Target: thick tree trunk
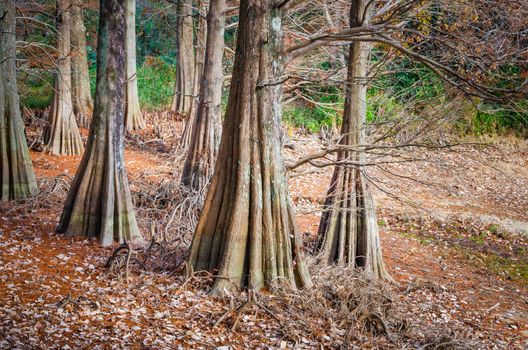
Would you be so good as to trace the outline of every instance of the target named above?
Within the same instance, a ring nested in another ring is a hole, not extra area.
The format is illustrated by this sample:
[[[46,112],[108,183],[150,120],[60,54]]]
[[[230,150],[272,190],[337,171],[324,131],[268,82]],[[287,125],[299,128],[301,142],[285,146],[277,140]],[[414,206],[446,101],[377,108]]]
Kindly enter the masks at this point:
[[[335,168],[319,228],[319,257],[322,262],[332,264],[352,265],[364,268],[375,276],[385,279],[390,279],[383,262],[374,201],[369,189],[364,174],[365,166],[356,167],[339,165]],[[366,106],[369,56],[371,45],[366,42],[356,42],[350,45],[350,51],[348,61],[348,71],[343,122],[341,133],[341,144],[354,146],[365,144]],[[351,27],[359,26],[364,21],[369,21],[369,15],[367,10],[366,18],[362,18],[365,11],[366,0],[353,0],[351,10]],[[366,156],[364,152],[352,152],[344,151],[337,154],[337,162],[352,161],[364,164]]]
[[[203,16],[200,14],[195,21],[196,42],[195,43],[195,58],[193,91],[193,95],[198,97],[200,99],[199,93],[203,74],[207,35],[207,23]],[[192,142],[194,122],[196,114],[197,98],[193,99],[193,105],[191,109],[191,113],[187,119],[180,143],[181,148],[186,149]],[[197,4],[200,13],[206,13],[207,11],[207,7],[203,1],[199,0]]]
[[[126,113],[125,111],[126,131],[132,131],[146,128],[146,123],[140,109],[138,93],[137,80],[136,53],[136,35],[135,24],[136,0],[126,0],[126,41],[125,45],[126,57]]]
[[[22,199],[37,193],[37,187],[24,132],[24,126],[20,111],[16,77],[16,38],[15,5],[13,0],[5,0],[0,3],[0,122],[0,178],[1,184],[0,201]]]
[[[223,78],[222,63],[224,44],[225,10],[226,0],[211,0],[207,17],[207,27],[205,61],[203,76],[200,83],[199,100],[196,112],[189,122],[192,126],[192,134],[182,175],[182,183],[196,190],[203,188],[208,182],[213,172],[220,142],[221,128],[220,118]]]
[[[79,124],[84,127],[89,127],[90,122],[93,109],[93,102],[91,94],[86,45],[86,30],[84,24],[82,6],[82,1],[74,0],[71,9],[71,20],[72,18],[71,35],[72,53],[71,57],[72,71],[72,94],[74,110]]]
[[[240,15],[236,54],[227,110],[223,128],[225,137],[222,137],[218,159],[206,200],[192,243],[189,261],[194,270],[208,270],[215,274],[213,293],[222,294],[228,289],[243,287],[254,289],[270,288],[279,284],[294,288],[312,285],[305,263],[301,241],[295,227],[281,152],[280,104],[274,103],[281,94],[281,86],[276,79],[282,75],[282,34],[281,17],[278,9],[273,9],[271,0],[242,0],[240,4]]]
[[[125,67],[125,3],[119,0],[102,0],[100,8],[97,66],[97,84],[94,112],[86,149],[68,195],[57,231],[70,236],[79,236],[98,237],[102,245],[109,245],[115,242],[129,241],[140,236],[131,199],[124,161],[124,119],[125,105],[124,101]]]
[[[52,154],[61,155],[78,155],[83,153],[83,145],[80,133],[77,124],[73,107],[71,85],[72,87],[71,72],[71,45],[70,41],[71,29],[71,19],[70,17],[71,5],[69,0],[59,0],[57,11],[57,25],[59,34],[57,38],[59,58],[58,59],[58,72],[55,77],[55,90],[49,117],[49,124],[45,133],[45,149]]]
[[[184,116],[191,116],[193,111],[194,95],[195,91],[194,86],[194,70],[195,66],[194,61],[195,60],[193,42],[192,0],[178,0],[177,5],[177,17],[176,62],[176,77],[174,93],[171,110]]]

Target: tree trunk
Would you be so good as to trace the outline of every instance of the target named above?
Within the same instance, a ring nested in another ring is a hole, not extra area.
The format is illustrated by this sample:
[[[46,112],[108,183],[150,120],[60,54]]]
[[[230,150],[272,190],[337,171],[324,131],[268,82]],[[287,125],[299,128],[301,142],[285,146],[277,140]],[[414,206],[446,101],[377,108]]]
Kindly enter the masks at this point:
[[[207,13],[207,7],[202,0],[199,0],[197,5],[200,12],[195,22],[196,26],[195,60],[193,91],[193,95],[198,97],[200,100],[199,92],[203,75],[204,65],[207,35],[207,23],[201,13]],[[191,113],[186,121],[185,126],[180,143],[181,148],[186,149],[188,148],[192,141],[194,121],[196,117],[196,99],[193,99],[193,106],[191,110]]]
[[[194,91],[194,62],[193,31],[192,8],[192,0],[178,0],[177,5],[177,34],[176,47],[176,77],[173,101],[171,109],[175,112],[184,116],[192,116],[195,89]]]
[[[106,246],[116,242],[129,241],[140,236],[131,199],[124,161],[124,119],[125,105],[124,101],[125,67],[125,3],[119,0],[102,0],[100,8],[97,65],[97,84],[94,112],[86,149],[69,192],[57,231],[70,236],[79,236],[98,237],[101,244]]]
[[[241,287],[254,289],[271,288],[279,284],[294,288],[312,285],[305,263],[301,240],[294,223],[294,216],[290,201],[281,150],[280,104],[276,103],[282,92],[281,84],[276,79],[282,75],[282,37],[281,14],[277,8],[272,8],[271,0],[242,0],[240,4],[240,14],[236,53],[227,109],[218,159],[206,200],[192,243],[189,261],[194,270],[208,270],[215,274],[213,294],[223,294],[226,290]]]
[[[24,126],[20,111],[16,77],[16,36],[15,5],[13,0],[8,0],[0,2],[0,107],[0,178],[1,182],[0,201],[23,199],[32,195],[38,191],[24,132]]]
[[[59,57],[58,58],[58,71],[55,77],[54,94],[49,116],[49,124],[45,133],[45,149],[52,154],[61,155],[78,155],[83,153],[83,145],[80,133],[77,125],[73,107],[71,85],[72,87],[71,60],[71,52],[70,33],[71,35],[70,1],[66,0],[58,0],[57,17],[58,36],[57,41]]]
[[[93,109],[93,102],[90,87],[90,81],[88,65],[86,43],[86,30],[84,24],[82,6],[82,1],[75,0],[71,8],[71,17],[72,21],[71,32],[71,42],[73,51],[71,56],[72,70],[72,94],[74,110],[79,124],[84,127],[89,127],[90,122]]]
[[[319,228],[319,260],[325,263],[344,265],[353,264],[353,266],[362,267],[375,276],[385,279],[390,279],[383,262],[374,201],[370,192],[364,174],[365,166],[354,167],[339,165],[335,168]],[[372,44],[365,42],[354,42],[350,46],[343,121],[341,133],[341,144],[354,146],[365,145],[366,107],[369,55]],[[363,21],[369,21],[369,11],[366,12],[366,18],[362,18],[365,11],[367,0],[353,0],[351,8],[351,27],[360,26]],[[352,161],[364,164],[366,157],[365,152],[354,152],[344,151],[337,154],[337,162]]]
[[[125,111],[126,131],[132,131],[146,128],[146,123],[140,109],[138,93],[137,80],[136,55],[136,35],[135,24],[136,0],[126,0],[126,41],[125,45],[126,57],[126,113]]]
[[[199,0],[197,5],[199,12],[197,16],[196,23],[196,30],[195,56],[194,83],[194,95],[198,94],[200,88],[200,84],[202,79],[205,61],[205,57],[207,34],[207,20],[205,16],[208,12],[208,4],[203,0]]]
[[[221,128],[220,118],[223,78],[222,63],[224,44],[225,10],[226,6],[226,0],[211,0],[207,17],[207,26],[206,45],[203,74],[200,84],[199,100],[196,112],[189,122],[192,126],[192,134],[187,152],[187,156],[182,175],[182,183],[196,190],[203,188],[208,182],[213,172],[220,142]]]

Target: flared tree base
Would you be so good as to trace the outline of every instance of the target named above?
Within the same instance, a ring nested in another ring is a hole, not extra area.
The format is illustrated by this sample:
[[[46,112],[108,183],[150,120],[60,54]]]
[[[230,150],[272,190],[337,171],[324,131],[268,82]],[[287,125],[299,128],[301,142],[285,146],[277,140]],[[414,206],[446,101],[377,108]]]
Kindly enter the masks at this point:
[[[367,273],[384,280],[392,280],[385,268],[382,255],[375,207],[373,199],[363,174],[357,168],[337,166],[334,172],[331,186],[325,204],[325,210],[322,216],[319,228],[318,259],[320,263],[353,266],[365,269]]]

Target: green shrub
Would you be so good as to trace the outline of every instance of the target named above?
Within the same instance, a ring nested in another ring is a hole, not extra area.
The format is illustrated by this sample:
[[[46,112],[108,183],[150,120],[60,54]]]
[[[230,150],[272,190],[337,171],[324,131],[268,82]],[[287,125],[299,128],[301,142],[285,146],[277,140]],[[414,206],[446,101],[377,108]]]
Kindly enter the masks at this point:
[[[27,108],[36,109],[42,109],[46,108],[51,104],[53,92],[53,80],[52,75],[44,72],[42,76],[30,75],[26,73],[21,73],[18,77],[18,86],[21,98],[21,104]]]
[[[174,91],[175,67],[160,59],[156,58],[148,58],[142,66],[138,67],[137,74],[139,99],[141,107],[147,111],[169,109]]]
[[[497,103],[483,102],[477,102],[469,108],[456,124],[455,127],[458,131],[464,134],[469,134],[478,136],[487,135],[504,135],[509,133],[513,133],[517,136],[522,137],[528,136],[528,100],[524,99],[513,103],[509,105],[502,105]]]

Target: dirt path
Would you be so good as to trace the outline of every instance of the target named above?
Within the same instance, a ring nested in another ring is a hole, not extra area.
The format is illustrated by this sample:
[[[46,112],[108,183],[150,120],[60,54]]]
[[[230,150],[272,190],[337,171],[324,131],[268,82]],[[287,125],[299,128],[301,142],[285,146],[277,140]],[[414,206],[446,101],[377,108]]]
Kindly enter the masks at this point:
[[[381,209],[379,214],[384,254],[389,269],[399,285],[394,302],[417,332],[416,337],[426,343],[425,331],[429,328],[445,329],[446,339],[464,339],[484,349],[526,349],[528,345],[528,286],[522,279],[511,281],[508,274],[490,270],[486,263],[488,248],[505,259],[514,259],[525,266],[528,258],[523,251],[526,240],[498,239],[486,225],[496,224],[521,234],[528,219],[528,193],[527,150],[496,147],[490,150],[468,149],[461,153],[436,154],[427,168],[411,163],[389,169],[434,185],[428,186],[396,176],[381,179],[383,185],[375,194]],[[185,278],[173,271],[151,272],[126,284],[104,269],[103,265],[112,250],[100,248],[94,241],[66,239],[54,233],[61,206],[51,201],[21,210],[3,205],[0,213],[0,348],[136,348],[211,348],[230,345],[232,349],[293,347],[294,342],[284,337],[282,329],[273,318],[262,314],[243,318],[238,332],[229,332],[224,325],[214,329],[211,325],[229,304],[206,296],[199,285],[185,283]],[[309,245],[314,238],[319,218],[314,208],[323,200],[331,171],[326,170],[292,178],[290,184],[293,200],[299,213],[298,223]],[[131,180],[147,177],[157,179],[174,176],[170,156],[129,149],[125,155]],[[62,174],[73,175],[80,157],[54,157],[34,152],[32,156],[38,177],[51,179]],[[316,138],[295,141],[295,150],[287,150],[287,157],[294,158],[320,146]],[[299,339],[295,348],[316,348],[337,346],[323,334],[315,338]],[[465,233],[465,220],[458,226],[451,223],[462,215],[474,219],[491,217],[491,222],[475,224],[471,232]],[[485,231],[494,245],[478,245],[472,238]],[[376,337],[356,346],[368,348],[386,348]],[[401,198],[412,198],[414,203],[426,210],[411,211]],[[519,250],[503,250],[513,241]],[[452,247],[453,242],[476,244]],[[437,215],[422,221],[428,211]],[[514,221],[521,223],[518,230],[509,224]],[[379,168],[371,176],[382,178]],[[490,167],[499,168],[502,172],[490,172]],[[461,231],[454,239],[450,232]],[[399,348],[396,343],[387,348]]]

